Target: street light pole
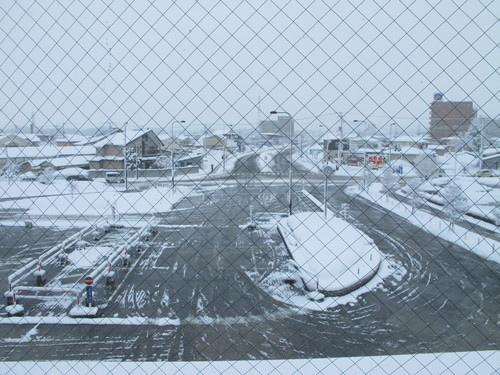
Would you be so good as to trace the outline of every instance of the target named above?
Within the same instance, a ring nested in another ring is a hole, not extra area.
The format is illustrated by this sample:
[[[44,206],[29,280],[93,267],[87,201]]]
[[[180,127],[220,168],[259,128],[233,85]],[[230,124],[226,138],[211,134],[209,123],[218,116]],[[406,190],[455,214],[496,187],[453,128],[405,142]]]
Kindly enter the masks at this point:
[[[337,114],[340,118],[340,129],[339,127],[340,133],[340,137],[338,149],[338,165],[341,166],[342,164],[343,143],[343,128],[344,116],[342,112],[337,112]]]
[[[367,144],[364,138],[364,136],[362,136],[363,154],[363,189],[366,189],[366,181],[368,169],[367,168]],[[362,124],[366,122],[365,120],[353,120],[353,122]]]
[[[127,127],[128,121],[124,123],[124,146],[123,150],[124,160],[124,173],[125,187],[125,191],[129,190],[128,189],[128,185],[127,166]]]
[[[392,129],[394,125],[397,125],[394,122],[390,124],[389,144],[389,154],[388,167],[392,169],[392,147],[393,137],[393,133]],[[392,174],[392,171],[391,172]]]
[[[286,114],[288,117],[287,123],[290,123],[289,126],[290,151],[289,161],[290,165],[289,170],[289,216],[293,215],[292,214],[292,177],[293,145],[293,121],[292,117],[288,112],[282,111],[271,111],[270,113],[271,115],[282,114]]]
[[[172,191],[175,191],[175,169],[174,150],[174,124],[179,123],[185,123],[184,119],[180,121],[174,120],[171,124],[171,173],[172,187]]]

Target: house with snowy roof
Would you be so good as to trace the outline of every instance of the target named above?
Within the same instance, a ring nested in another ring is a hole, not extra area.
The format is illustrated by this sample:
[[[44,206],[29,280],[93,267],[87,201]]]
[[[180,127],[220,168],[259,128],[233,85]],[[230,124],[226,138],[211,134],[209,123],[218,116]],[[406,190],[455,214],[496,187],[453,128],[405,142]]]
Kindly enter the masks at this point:
[[[41,142],[40,138],[34,134],[25,134],[20,133],[16,134],[6,134],[0,135],[0,147],[30,147],[39,146]]]
[[[106,136],[94,145],[96,152],[95,156],[90,161],[90,169],[109,169],[114,170],[119,169],[123,169],[125,155],[132,163],[136,163],[137,167],[141,169],[149,169],[160,155],[163,144],[154,131],[150,130],[144,131],[135,131],[119,132]],[[123,153],[126,149],[126,154]]]
[[[61,137],[55,140],[57,146],[60,147],[77,146],[81,145],[85,145],[89,143],[89,139],[83,135],[77,134],[67,136]]]

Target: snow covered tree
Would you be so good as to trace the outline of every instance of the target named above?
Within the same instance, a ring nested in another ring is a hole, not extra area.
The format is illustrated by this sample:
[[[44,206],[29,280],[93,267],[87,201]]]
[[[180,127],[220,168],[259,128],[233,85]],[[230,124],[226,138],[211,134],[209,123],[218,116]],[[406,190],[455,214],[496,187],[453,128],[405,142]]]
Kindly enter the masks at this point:
[[[15,177],[21,173],[21,169],[22,169],[20,165],[14,162],[9,162],[4,171],[4,174],[7,178],[8,176],[9,181],[12,181]]]
[[[41,183],[48,184],[52,184],[55,179],[55,173],[54,169],[49,167],[49,168],[44,169],[42,173],[40,175],[38,179]]]
[[[412,213],[419,209],[421,205],[422,205],[424,201],[418,191],[420,187],[424,181],[422,179],[418,178],[416,179],[412,179],[408,181],[406,181],[410,191],[408,196],[410,200],[410,203],[412,207]]]
[[[68,187],[70,191],[72,199],[73,198],[74,198],[75,193],[79,192],[78,191],[77,187],[74,180],[68,180]]]
[[[140,164],[140,160],[139,156],[135,147],[129,147],[131,148],[126,148],[127,160],[127,168],[131,170],[135,170],[139,168]]]
[[[363,175],[364,187],[365,189],[370,185],[376,180],[376,177],[373,172],[368,168],[366,166],[363,170]]]
[[[430,154],[425,152],[421,152],[419,156],[416,158],[414,166],[417,171],[418,175],[425,180],[427,180],[433,176],[435,172],[439,170],[439,167],[436,161],[434,154]]]
[[[384,171],[383,176],[382,182],[385,194],[389,192],[396,187],[398,180],[397,176],[394,174],[391,166],[387,166]]]
[[[493,217],[495,221],[495,225],[499,226],[500,224],[500,207],[496,207],[493,211]]]
[[[154,167],[152,168],[163,169],[167,169],[171,167],[171,158],[166,156],[167,155],[161,155],[163,156],[159,156],[154,162],[152,166]]]
[[[444,200],[444,208],[443,210],[450,220],[452,231],[454,228],[455,222],[466,212],[469,206],[468,198],[465,195],[459,185],[457,185],[452,179],[440,192]]]
[[[464,147],[475,153],[478,157],[482,152],[484,142],[483,142],[485,122],[483,118],[475,118],[472,122],[463,137]]]

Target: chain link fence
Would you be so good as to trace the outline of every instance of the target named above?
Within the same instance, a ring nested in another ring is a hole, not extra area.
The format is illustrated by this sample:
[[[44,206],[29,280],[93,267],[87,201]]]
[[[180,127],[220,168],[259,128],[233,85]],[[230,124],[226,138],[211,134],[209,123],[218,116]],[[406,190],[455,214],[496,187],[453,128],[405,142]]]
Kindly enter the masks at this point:
[[[0,5],[0,285],[4,294],[0,304],[0,372],[5,374],[178,373],[265,374],[269,373],[432,374],[493,374],[499,370],[500,183],[498,4],[492,1],[173,1],[4,1]]]

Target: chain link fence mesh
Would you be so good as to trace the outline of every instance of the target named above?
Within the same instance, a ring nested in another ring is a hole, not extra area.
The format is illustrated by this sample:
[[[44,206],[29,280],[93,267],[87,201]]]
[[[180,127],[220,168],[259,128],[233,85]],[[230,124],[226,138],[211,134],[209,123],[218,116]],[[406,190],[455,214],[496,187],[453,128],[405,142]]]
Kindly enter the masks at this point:
[[[283,373],[420,374],[496,373],[499,368],[499,152],[498,3],[491,1],[149,1],[5,1],[0,2],[0,284],[4,293],[0,308],[0,368],[2,373],[197,373],[252,374]]]

